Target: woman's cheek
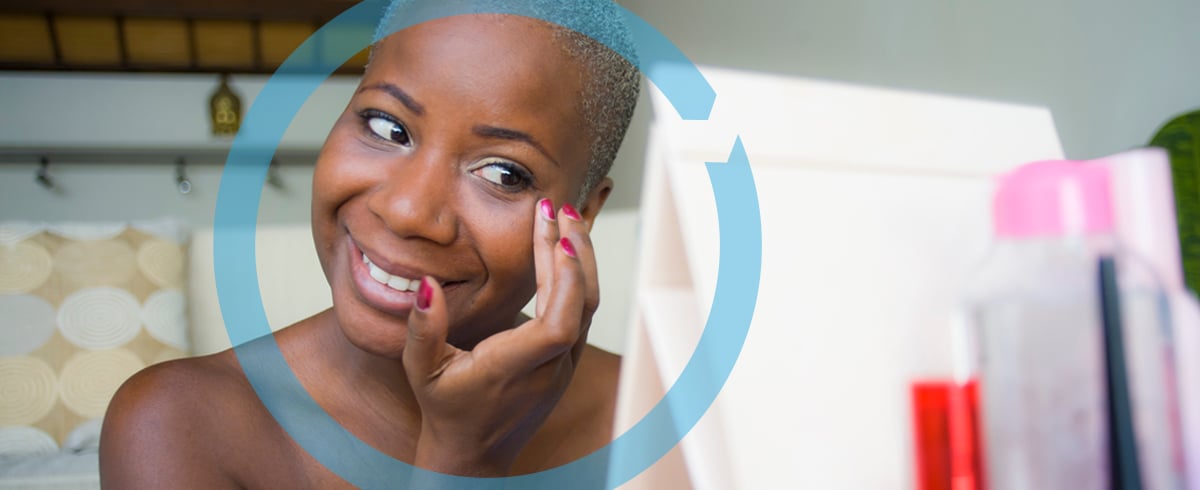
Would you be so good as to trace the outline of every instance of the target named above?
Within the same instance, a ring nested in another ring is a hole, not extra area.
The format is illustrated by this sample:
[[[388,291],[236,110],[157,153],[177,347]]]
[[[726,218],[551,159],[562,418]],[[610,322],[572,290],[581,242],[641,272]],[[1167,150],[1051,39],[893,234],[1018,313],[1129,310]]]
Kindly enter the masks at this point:
[[[504,206],[502,211],[490,213],[482,217],[477,238],[491,274],[495,280],[511,281],[514,289],[534,283],[533,228],[534,201],[514,203]]]

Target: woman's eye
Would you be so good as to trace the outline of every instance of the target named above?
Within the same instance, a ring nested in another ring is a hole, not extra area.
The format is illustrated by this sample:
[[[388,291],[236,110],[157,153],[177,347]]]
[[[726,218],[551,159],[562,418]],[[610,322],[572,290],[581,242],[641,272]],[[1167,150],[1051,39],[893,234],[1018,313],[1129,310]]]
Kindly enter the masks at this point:
[[[474,173],[510,192],[517,192],[526,189],[532,185],[532,178],[526,171],[515,164],[509,162],[499,161],[486,164],[476,169]]]
[[[377,116],[368,116],[367,123],[371,131],[380,138],[386,139],[401,145],[407,146],[411,144],[411,139],[407,130],[404,126],[397,122],[388,118]]]

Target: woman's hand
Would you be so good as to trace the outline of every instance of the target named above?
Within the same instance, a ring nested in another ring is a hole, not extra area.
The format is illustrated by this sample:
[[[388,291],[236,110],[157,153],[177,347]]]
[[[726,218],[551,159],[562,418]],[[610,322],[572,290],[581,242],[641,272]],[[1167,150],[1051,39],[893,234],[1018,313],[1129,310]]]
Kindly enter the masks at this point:
[[[469,352],[447,344],[448,314],[441,289],[433,279],[423,278],[417,306],[410,315],[403,364],[422,411],[422,428],[417,447],[416,466],[436,471],[467,476],[506,476],[516,457],[551,412],[567,388],[585,346],[588,328],[599,301],[599,290],[594,253],[586,224],[569,204],[556,214],[549,199],[538,202],[534,228],[534,248],[537,288],[536,317],[514,329],[503,331],[485,339]]]

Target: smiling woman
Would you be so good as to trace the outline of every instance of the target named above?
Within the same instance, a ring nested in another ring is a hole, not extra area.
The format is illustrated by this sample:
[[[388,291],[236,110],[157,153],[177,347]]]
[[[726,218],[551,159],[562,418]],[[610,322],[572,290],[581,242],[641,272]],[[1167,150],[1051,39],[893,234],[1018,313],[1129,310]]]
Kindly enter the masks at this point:
[[[280,350],[311,397],[348,431],[386,454],[427,469],[459,475],[496,476],[534,472],[564,464],[600,448],[611,439],[619,358],[586,344],[588,326],[600,300],[595,257],[588,234],[614,184],[605,176],[628,125],[637,96],[639,75],[630,63],[592,39],[533,18],[479,13],[443,18],[398,31],[377,42],[359,88],[331,131],[316,163],[311,224],[318,255],[333,296],[333,307],[274,334]],[[292,441],[260,403],[231,350],[213,355],[157,365],[131,378],[116,395],[106,416],[101,457],[103,483],[112,488],[349,487]],[[536,318],[525,317],[519,310],[537,293]]]

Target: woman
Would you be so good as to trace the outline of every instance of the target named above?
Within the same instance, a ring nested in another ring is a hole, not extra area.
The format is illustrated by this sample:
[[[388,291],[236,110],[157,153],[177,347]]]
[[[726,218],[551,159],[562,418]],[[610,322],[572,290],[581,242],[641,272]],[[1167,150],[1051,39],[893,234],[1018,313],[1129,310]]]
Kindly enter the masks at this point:
[[[398,32],[377,43],[361,83],[319,154],[314,177],[312,224],[318,255],[333,295],[333,307],[274,334],[278,345],[300,382],[323,409],[358,438],[393,457],[439,472],[473,476],[497,476],[533,472],[564,464],[596,450],[610,440],[620,358],[585,344],[590,319],[599,302],[596,263],[587,232],[613,186],[605,176],[630,120],[638,89],[638,73],[623,58],[587,37],[541,21],[517,16],[478,14],[432,20]],[[231,350],[213,355],[156,365],[131,378],[115,396],[106,417],[101,450],[102,481],[108,488],[333,488],[349,486],[293,442],[261,404]],[[520,309],[537,292],[537,318],[522,317]]]

